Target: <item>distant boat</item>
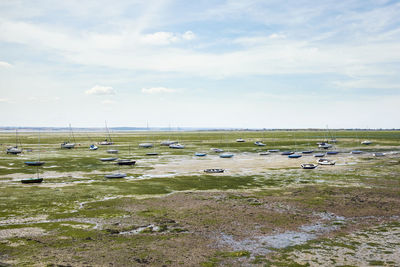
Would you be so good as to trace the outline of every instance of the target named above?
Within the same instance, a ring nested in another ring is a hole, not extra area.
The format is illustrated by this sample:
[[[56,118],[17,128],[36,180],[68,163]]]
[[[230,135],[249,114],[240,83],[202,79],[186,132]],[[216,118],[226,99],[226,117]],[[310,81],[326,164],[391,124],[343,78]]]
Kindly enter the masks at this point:
[[[127,159],[121,159],[117,161],[117,164],[120,165],[135,165],[136,161],[135,160]]]
[[[358,150],[354,150],[349,153],[354,154],[361,154],[364,152],[359,150]]]
[[[314,169],[319,165],[315,164],[308,164],[304,163],[306,164],[301,164],[301,167],[304,169]]]
[[[236,142],[244,142],[246,141],[242,138],[238,138],[237,140],[236,138]]]
[[[291,155],[295,153],[292,151],[285,151],[280,154],[282,155]]]
[[[329,155],[335,155],[339,153],[338,151],[327,151],[326,154]]]
[[[314,154],[314,157],[324,157],[325,155],[325,153],[318,153]]]
[[[385,154],[380,152],[376,152],[372,154],[376,157],[380,157],[385,156]]]
[[[197,152],[196,151],[195,156],[199,157],[203,157],[207,155],[207,153],[201,152]]]
[[[287,156],[289,157],[287,158],[299,158],[303,156],[300,154],[292,154]]]
[[[106,158],[100,158],[101,161],[106,162],[110,161],[114,161],[118,159],[117,157],[110,157]]]
[[[320,148],[327,149],[332,147],[332,145],[327,143],[323,143],[325,142],[321,143],[317,146]]]
[[[13,147],[11,147],[7,148],[6,153],[9,154],[14,154],[14,155],[22,153],[22,149],[18,148],[18,143],[20,143],[19,140],[18,136],[18,132],[16,129],[16,145]]]
[[[335,165],[335,161],[327,159],[321,158],[322,159],[318,159],[317,162],[319,165]]]
[[[223,149],[215,148],[211,148],[211,152],[212,151],[216,153],[221,153],[225,151]]]
[[[169,148],[178,149],[183,149],[186,147],[184,145],[177,143],[175,144],[173,144],[169,145]]]
[[[269,149],[268,152],[275,153],[281,151],[278,149]]]
[[[75,147],[75,143],[72,143],[71,140],[72,138],[74,141],[75,142],[75,140],[72,129],[71,124],[69,124],[70,133],[69,134],[69,140],[64,142],[61,144],[61,148],[66,149],[71,149]]]
[[[266,146],[266,144],[265,144],[260,141],[258,141],[254,142],[255,145],[260,146]]]
[[[99,148],[95,145],[93,144],[91,145],[90,145],[89,149],[92,150],[96,150]]]
[[[103,141],[99,142],[99,145],[111,145],[115,143],[113,142],[112,141],[111,136],[109,132],[109,130],[107,126],[107,122],[105,121],[106,137]]]
[[[205,169],[204,172],[209,173],[223,173],[224,171],[224,169]]]
[[[269,153],[271,152],[263,151],[265,152],[260,152],[259,155],[263,156],[271,154]]]
[[[111,149],[107,150],[107,153],[114,154],[118,154],[119,152],[119,150],[114,149]]]
[[[222,153],[224,154],[220,154],[220,158],[232,158],[234,155],[230,153]]]
[[[148,156],[155,156],[160,154],[156,152],[155,152],[149,152],[145,154]]]
[[[151,143],[143,143],[139,144],[139,147],[142,148],[152,148],[153,146],[153,144]]]
[[[41,166],[45,164],[45,162],[43,161],[27,161],[23,163],[26,164],[28,166]]]
[[[178,142],[179,141],[174,141],[166,140],[168,141],[163,141],[159,144],[162,146],[168,146],[173,144],[177,144]]]
[[[112,179],[114,179],[123,178],[127,176],[125,173],[113,173],[115,174],[111,174],[105,175],[105,178]]]
[[[43,178],[42,178],[36,177],[38,178],[29,178],[21,179],[21,183],[27,184],[36,183],[41,183],[43,180]]]
[[[372,141],[366,140],[364,141],[362,141],[361,144],[365,145],[369,145],[373,143]]]
[[[301,151],[302,154],[310,154],[314,152],[313,150],[308,150],[304,151]]]

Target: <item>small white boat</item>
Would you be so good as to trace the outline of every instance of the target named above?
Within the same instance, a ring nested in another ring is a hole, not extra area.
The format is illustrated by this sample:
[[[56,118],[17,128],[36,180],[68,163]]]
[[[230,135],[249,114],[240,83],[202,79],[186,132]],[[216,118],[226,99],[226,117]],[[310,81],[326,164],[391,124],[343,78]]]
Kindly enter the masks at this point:
[[[381,152],[376,152],[372,154],[376,157],[380,157],[385,156],[385,154]]]
[[[207,153],[203,152],[197,152],[196,151],[195,156],[199,157],[203,157],[207,155]]]
[[[95,145],[93,144],[91,145],[90,145],[89,149],[92,150],[96,150],[99,148]]]
[[[111,174],[105,175],[105,178],[112,179],[123,178],[127,176],[125,173],[113,173],[115,174]]]
[[[301,167],[304,169],[314,169],[319,165],[315,164],[311,164],[303,163],[305,164],[301,164]]]
[[[327,143],[321,143],[317,146],[320,148],[327,149],[332,147],[332,145]]]
[[[183,149],[186,147],[184,145],[177,143],[175,144],[173,144],[169,145],[169,148],[178,149]]]
[[[109,141],[106,139],[103,141],[99,142],[99,145],[110,145],[115,144],[113,142]]]
[[[238,138],[237,140],[236,138],[236,142],[244,142],[246,141],[242,138]]]
[[[265,152],[260,152],[259,155],[263,156],[268,155],[271,153],[267,151],[263,151]]]
[[[75,143],[65,142],[61,144],[61,148],[67,149],[71,149],[75,147]]]
[[[119,152],[119,150],[114,149],[111,149],[107,150],[107,153],[114,154],[118,154]]]
[[[260,146],[266,146],[266,144],[265,144],[260,141],[258,141],[254,142],[255,145]]]
[[[19,149],[16,145],[15,147],[7,148],[6,153],[9,154],[14,154],[14,155],[22,153],[22,149]]]
[[[317,163],[320,165],[335,165],[336,162],[332,160],[323,158],[319,159],[318,158]]]
[[[222,153],[224,154],[220,154],[220,158],[232,158],[234,155],[231,153]]]
[[[223,149],[215,148],[211,148],[210,150],[216,153],[221,153],[225,151]]]
[[[362,141],[361,144],[365,145],[369,145],[373,143],[372,141],[366,140],[364,141]]]
[[[153,146],[153,144],[151,143],[143,143],[139,144],[139,147],[142,148],[152,148]]]
[[[314,154],[314,157],[324,157],[325,155],[325,153],[318,153]]]
[[[268,152],[275,153],[281,151],[278,149],[269,149]]]
[[[178,142],[177,141],[173,141],[167,140],[168,141],[163,141],[159,144],[162,146],[168,146],[173,144],[177,144]]]

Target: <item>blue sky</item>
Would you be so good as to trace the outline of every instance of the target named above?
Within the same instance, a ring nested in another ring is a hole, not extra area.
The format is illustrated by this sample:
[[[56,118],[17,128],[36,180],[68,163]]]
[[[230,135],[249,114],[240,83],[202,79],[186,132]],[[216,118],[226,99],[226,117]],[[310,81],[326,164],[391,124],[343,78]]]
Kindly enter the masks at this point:
[[[352,128],[400,128],[400,2],[383,0],[311,1],[248,0],[244,1],[142,1],[16,1],[0,1],[0,126],[65,126],[70,123],[77,127],[101,127],[107,119],[109,126],[145,126],[148,121],[151,126],[269,128],[305,128],[309,127]]]

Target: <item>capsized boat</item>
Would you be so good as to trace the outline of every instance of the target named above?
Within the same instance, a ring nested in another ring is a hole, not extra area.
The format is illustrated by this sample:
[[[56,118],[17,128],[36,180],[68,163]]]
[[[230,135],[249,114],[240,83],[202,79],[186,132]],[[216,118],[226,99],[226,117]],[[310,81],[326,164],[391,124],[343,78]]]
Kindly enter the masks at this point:
[[[127,159],[122,159],[118,160],[116,164],[121,165],[135,165],[136,161],[135,160]]]
[[[329,159],[321,158],[322,159],[318,159],[317,162],[319,165],[335,165],[335,161]]]
[[[18,148],[18,146],[14,146],[16,147],[7,148],[6,153],[9,154],[14,154],[14,155],[22,153],[22,149]]]
[[[318,153],[314,154],[314,157],[324,157],[325,155],[325,153]]]
[[[177,143],[175,144],[173,144],[169,145],[169,148],[178,149],[183,149],[186,147],[184,145]]]
[[[291,155],[295,153],[292,151],[285,151],[280,154],[282,155]]]
[[[90,145],[89,149],[92,150],[96,150],[99,148],[95,145],[93,144],[91,145]]]
[[[301,167],[304,169],[314,169],[319,165],[315,164],[303,163],[305,164],[301,164]]]
[[[199,157],[203,157],[207,155],[207,153],[203,152],[197,152],[196,151],[195,156]]]
[[[242,138],[238,138],[237,140],[236,138],[236,142],[244,142],[246,141]]]
[[[125,173],[115,173],[111,174],[105,175],[105,178],[112,179],[114,179],[123,178],[127,176]]]
[[[139,147],[142,148],[152,148],[153,146],[153,144],[151,143],[143,143],[139,144]]]
[[[265,144],[260,141],[258,141],[254,142],[255,145],[260,146],[266,146],[266,144]]]
[[[369,145],[373,143],[372,141],[366,140],[364,141],[362,141],[361,144],[365,145]]]
[[[27,184],[36,183],[41,183],[43,180],[43,178],[42,178],[36,177],[38,178],[29,178],[21,179],[21,183]]]
[[[23,163],[26,164],[28,166],[41,166],[45,164],[45,162],[43,161],[27,161]]]
[[[235,155],[234,154],[230,153],[222,153],[224,154],[220,154],[220,158],[231,158]]]
[[[216,168],[212,169],[205,169],[204,172],[209,173],[223,173],[224,171],[224,169],[221,169]]]
[[[287,158],[299,158],[303,156],[300,154],[292,154],[287,156],[289,157]]]
[[[100,158],[101,161],[106,162],[110,161],[114,161],[118,159],[117,157],[110,157],[106,158]]]

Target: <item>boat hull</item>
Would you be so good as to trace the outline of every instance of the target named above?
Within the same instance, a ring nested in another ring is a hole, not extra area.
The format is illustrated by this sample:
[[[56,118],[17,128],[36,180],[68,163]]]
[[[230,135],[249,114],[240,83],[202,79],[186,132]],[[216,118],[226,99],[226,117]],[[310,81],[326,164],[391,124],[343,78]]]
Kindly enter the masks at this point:
[[[43,180],[43,178],[29,178],[27,179],[23,179],[22,178],[21,183],[28,184],[37,183],[41,183]]]
[[[31,162],[23,162],[28,166],[41,166],[45,164],[45,162],[41,161],[33,161]]]

